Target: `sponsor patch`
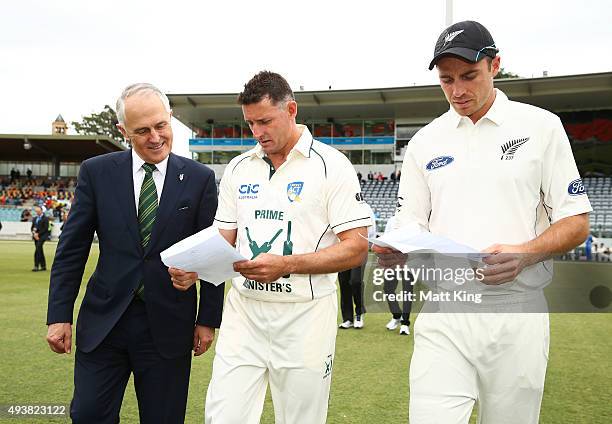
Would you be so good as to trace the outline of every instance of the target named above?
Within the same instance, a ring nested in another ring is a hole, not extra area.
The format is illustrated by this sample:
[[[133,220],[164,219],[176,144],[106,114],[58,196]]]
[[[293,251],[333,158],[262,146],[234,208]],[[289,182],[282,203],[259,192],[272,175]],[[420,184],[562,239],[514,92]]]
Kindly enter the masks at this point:
[[[433,159],[427,163],[426,168],[426,169],[430,171],[446,166],[450,164],[455,160],[452,156],[441,156]]]
[[[258,184],[243,184],[238,187],[238,199],[257,199],[260,187],[260,185]]]
[[[568,194],[572,196],[576,196],[586,194],[586,191],[583,183],[580,177],[579,179],[574,180],[569,184],[568,189]]]

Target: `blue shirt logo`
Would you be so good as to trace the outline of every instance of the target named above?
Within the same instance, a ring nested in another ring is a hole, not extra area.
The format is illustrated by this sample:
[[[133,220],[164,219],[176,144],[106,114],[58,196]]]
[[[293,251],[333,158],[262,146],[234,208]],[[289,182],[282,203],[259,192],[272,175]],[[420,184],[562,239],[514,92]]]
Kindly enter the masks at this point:
[[[238,199],[256,199],[258,196],[260,185],[258,184],[243,184],[238,187],[239,196],[238,194]]]
[[[580,177],[570,183],[568,187],[568,194],[572,196],[577,196],[579,195],[586,194],[586,191],[583,183]]]
[[[430,171],[446,166],[450,164],[455,160],[452,156],[441,156],[433,159],[429,162],[427,163],[426,168],[426,169]]]
[[[298,201],[299,203],[300,199],[300,195],[302,191],[305,182],[297,181],[296,182],[292,182],[288,184],[287,188],[287,192],[288,200],[291,202]]]

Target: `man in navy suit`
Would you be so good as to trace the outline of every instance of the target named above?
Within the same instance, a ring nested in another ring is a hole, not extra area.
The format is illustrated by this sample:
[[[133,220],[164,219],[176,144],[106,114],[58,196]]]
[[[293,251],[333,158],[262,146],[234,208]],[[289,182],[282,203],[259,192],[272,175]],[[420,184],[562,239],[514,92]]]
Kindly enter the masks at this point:
[[[50,236],[49,223],[49,219],[45,216],[41,207],[36,205],[34,208],[36,215],[32,221],[31,230],[33,239],[35,243],[34,264],[32,271],[46,271],[46,260],[44,254],[43,246],[45,241],[49,240]]]
[[[197,357],[208,349],[220,324],[224,289],[202,281],[198,309],[196,289],[178,290],[174,287],[166,266],[161,262],[160,252],[182,239],[212,224],[217,205],[217,195],[214,173],[202,164],[172,154],[171,111],[168,98],[151,84],[136,84],[126,88],[117,103],[118,127],[132,145],[132,150],[99,156],[82,162],[71,212],[61,235],[51,273],[47,319],[48,329],[47,342],[55,353],[71,352],[73,311],[94,233],[98,235],[100,254],[95,271],[88,282],[76,325],[75,386],[70,415],[75,423],[119,423],[119,413],[126,385],[133,372],[141,423],[184,423],[192,350]]]

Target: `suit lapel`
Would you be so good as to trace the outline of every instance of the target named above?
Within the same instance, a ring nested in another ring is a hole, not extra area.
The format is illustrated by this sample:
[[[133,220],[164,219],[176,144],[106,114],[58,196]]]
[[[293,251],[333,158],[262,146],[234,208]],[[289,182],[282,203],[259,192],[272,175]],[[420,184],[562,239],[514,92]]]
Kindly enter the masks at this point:
[[[184,189],[188,183],[188,176],[183,169],[185,165],[173,154],[171,153],[168,160],[167,170],[159,206],[154,226],[152,232],[151,239],[145,251],[146,255],[158,241],[170,218],[177,211],[177,203]]]
[[[113,184],[112,190],[115,192],[120,209],[124,216],[128,231],[131,235],[139,250],[142,254],[142,249],[139,231],[138,219],[137,219],[134,194],[134,187],[132,169],[132,154],[130,149],[118,155],[114,161],[116,169],[111,173]]]

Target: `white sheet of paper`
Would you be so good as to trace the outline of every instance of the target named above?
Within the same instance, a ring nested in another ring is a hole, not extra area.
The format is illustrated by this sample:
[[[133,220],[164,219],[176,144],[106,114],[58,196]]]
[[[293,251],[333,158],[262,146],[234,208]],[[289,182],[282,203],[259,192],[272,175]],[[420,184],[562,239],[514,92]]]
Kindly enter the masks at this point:
[[[430,232],[420,231],[412,227],[396,229],[384,234],[378,238],[368,238],[369,241],[378,246],[392,248],[401,252],[406,253],[419,251],[434,252],[450,256],[468,257],[473,260],[479,260],[489,255],[482,253],[471,247],[456,242],[448,238],[431,234]]]
[[[160,254],[162,262],[167,266],[197,273],[200,279],[210,282],[217,286],[229,279],[241,275],[233,270],[233,263],[238,261],[247,260],[222,237],[217,228],[212,226],[178,242]]]

